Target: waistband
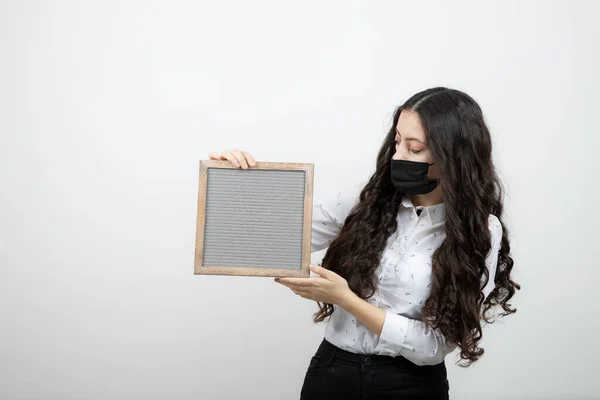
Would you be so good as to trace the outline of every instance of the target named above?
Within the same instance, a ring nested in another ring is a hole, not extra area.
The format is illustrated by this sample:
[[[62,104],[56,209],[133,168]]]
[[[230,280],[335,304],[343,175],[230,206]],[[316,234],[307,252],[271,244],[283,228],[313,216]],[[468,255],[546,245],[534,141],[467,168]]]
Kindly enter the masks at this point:
[[[334,345],[325,339],[323,339],[317,350],[317,354],[321,355],[332,361],[336,359],[359,365],[364,364],[394,364],[404,366],[407,370],[418,371],[426,375],[442,377],[446,377],[447,373],[446,367],[444,361],[435,365],[418,365],[402,356],[393,356],[374,354],[359,354],[350,352]]]

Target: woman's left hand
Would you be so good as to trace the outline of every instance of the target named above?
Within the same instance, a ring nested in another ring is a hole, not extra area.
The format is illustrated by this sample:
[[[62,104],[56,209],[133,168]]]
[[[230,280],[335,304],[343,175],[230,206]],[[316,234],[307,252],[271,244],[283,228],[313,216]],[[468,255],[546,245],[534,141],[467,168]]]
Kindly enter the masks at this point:
[[[337,274],[320,266],[311,264],[309,269],[319,275],[308,278],[295,278],[287,277],[275,278],[275,281],[290,288],[296,294],[304,298],[323,303],[342,305],[353,293],[350,289],[347,282],[344,278]]]

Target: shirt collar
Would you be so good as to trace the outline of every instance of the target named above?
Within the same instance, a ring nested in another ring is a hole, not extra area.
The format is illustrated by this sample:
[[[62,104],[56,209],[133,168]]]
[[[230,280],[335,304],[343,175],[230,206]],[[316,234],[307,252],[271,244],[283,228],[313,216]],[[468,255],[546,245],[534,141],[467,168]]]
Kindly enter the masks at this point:
[[[428,219],[431,225],[437,224],[445,221],[445,204],[443,203],[438,204],[431,206],[422,206],[414,207],[412,202],[409,197],[405,196],[404,195],[401,205],[409,209],[422,209],[421,215],[419,217]]]

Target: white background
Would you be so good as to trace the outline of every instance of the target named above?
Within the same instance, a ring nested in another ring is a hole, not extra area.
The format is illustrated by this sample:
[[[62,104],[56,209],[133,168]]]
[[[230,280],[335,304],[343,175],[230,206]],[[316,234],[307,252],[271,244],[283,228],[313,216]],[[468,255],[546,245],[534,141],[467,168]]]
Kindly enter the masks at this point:
[[[513,300],[519,313],[484,330],[486,355],[469,370],[454,366],[455,353],[447,358],[452,399],[596,398],[599,351],[598,262],[597,159],[598,139],[599,3],[594,1],[103,1],[1,1],[0,14],[0,399],[297,399],[308,362],[322,338],[324,326],[310,321],[317,306],[267,278],[211,277],[193,275],[198,175],[198,161],[214,151],[238,148],[251,152],[259,161],[310,162],[315,164],[315,199],[323,199],[339,187],[370,175],[395,107],[417,91],[440,84],[463,90],[479,100],[492,130],[497,167],[507,189],[506,218],[511,234],[516,279],[524,288]]]

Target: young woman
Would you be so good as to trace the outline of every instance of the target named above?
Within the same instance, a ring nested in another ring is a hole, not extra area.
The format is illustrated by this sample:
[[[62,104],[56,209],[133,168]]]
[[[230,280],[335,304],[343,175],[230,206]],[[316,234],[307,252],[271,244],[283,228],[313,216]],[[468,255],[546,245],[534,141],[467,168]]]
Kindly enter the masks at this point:
[[[396,110],[391,128],[384,140],[376,160],[376,172],[368,179],[313,208],[312,251],[327,249],[322,266],[311,265],[311,270],[319,275],[308,278],[280,278],[274,279],[302,297],[316,301],[320,309],[314,316],[314,322],[328,321],[324,339],[309,363],[301,393],[301,399],[448,399],[449,388],[444,358],[458,347],[463,367],[481,358],[482,321],[492,323],[495,309],[503,316],[516,312],[508,302],[520,287],[510,276],[513,267],[507,230],[502,220],[503,192],[492,161],[492,141],[481,110],[471,97],[461,91],[444,88],[433,88],[416,94]],[[221,154],[211,153],[210,158],[230,160],[236,167],[249,168],[256,162],[250,154],[234,150]]]

